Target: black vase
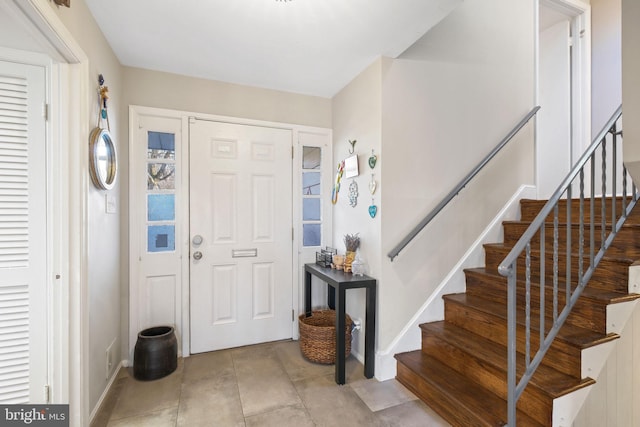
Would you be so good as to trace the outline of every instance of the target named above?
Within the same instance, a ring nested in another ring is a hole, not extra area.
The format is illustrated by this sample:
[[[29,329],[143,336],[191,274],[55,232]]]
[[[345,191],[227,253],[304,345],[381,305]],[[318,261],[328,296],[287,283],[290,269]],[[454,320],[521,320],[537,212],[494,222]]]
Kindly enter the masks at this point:
[[[156,326],[139,332],[134,351],[134,377],[139,380],[152,380],[161,378],[175,371],[177,367],[177,340],[175,334],[174,328],[169,326]]]

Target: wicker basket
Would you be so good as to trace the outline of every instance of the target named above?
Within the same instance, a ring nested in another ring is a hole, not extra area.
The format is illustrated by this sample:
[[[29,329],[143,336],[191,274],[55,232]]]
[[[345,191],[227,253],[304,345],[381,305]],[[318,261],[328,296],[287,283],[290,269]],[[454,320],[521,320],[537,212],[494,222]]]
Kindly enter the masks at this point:
[[[336,330],[335,326],[336,314],[334,310],[318,310],[312,312],[311,316],[307,317],[303,314],[299,316],[299,341],[302,354],[310,361],[323,364],[334,364],[336,353]],[[345,316],[345,357],[351,353],[352,325],[352,320],[347,313]]]

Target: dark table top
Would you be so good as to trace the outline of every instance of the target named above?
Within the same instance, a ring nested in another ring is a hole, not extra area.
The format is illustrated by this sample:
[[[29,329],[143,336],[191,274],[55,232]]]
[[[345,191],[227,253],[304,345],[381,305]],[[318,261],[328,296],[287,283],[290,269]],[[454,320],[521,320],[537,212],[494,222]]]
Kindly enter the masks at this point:
[[[329,267],[322,267],[313,263],[305,264],[305,270],[318,277],[324,281],[335,286],[356,287],[362,287],[375,285],[376,279],[366,275],[360,276],[353,275],[352,273],[346,273],[341,270],[333,269]]]

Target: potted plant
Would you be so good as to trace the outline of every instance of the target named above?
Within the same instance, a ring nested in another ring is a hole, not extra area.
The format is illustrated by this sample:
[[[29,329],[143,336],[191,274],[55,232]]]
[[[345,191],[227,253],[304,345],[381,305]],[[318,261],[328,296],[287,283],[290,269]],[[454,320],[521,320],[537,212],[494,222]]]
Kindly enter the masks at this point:
[[[344,263],[344,272],[351,272],[351,265],[355,258],[357,249],[359,248],[360,242],[359,233],[354,234],[347,234],[344,236],[344,240],[346,252]]]

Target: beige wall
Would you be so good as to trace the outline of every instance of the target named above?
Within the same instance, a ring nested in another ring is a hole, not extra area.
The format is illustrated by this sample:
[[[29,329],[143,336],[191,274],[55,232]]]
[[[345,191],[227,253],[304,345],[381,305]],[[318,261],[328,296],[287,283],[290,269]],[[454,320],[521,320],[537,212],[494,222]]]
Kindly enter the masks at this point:
[[[331,99],[316,97],[215,81],[207,80],[136,68],[124,67],[126,105],[136,105],[226,116],[331,128]]]
[[[637,23],[640,19],[640,3],[636,0],[622,0],[622,99],[624,107],[623,116],[624,140],[624,161],[631,173],[636,183],[640,183],[640,49],[640,27]]]
[[[336,164],[347,156],[350,139],[357,139],[356,151],[360,156],[360,175],[357,179],[360,196],[356,208],[348,206],[348,180],[343,180],[339,201],[334,208],[334,246],[343,251],[342,235],[360,232],[363,255],[369,265],[369,274],[379,279],[377,350],[386,349],[491,220],[521,185],[533,183],[533,129],[529,125],[477,180],[466,189],[445,214],[393,263],[389,263],[386,253],[479,162],[533,106],[534,82],[534,0],[467,0],[398,59],[382,58],[376,61],[333,98],[334,159]],[[367,190],[371,172],[366,163],[372,147],[380,158],[374,172],[379,185],[374,199],[379,208],[378,216],[372,220],[366,212],[372,200]],[[364,296],[351,291],[346,308],[353,317],[362,318]],[[363,345],[360,341],[356,348],[361,354]]]
[[[349,205],[349,186],[352,180],[343,177],[338,200],[333,209],[333,245],[343,254],[345,250],[343,239],[345,234],[359,233],[361,240],[359,255],[368,267],[368,274],[374,277],[381,277],[381,217],[385,214],[380,202],[384,189],[381,175],[384,159],[381,155],[381,72],[382,58],[374,62],[333,98],[333,143],[334,165],[348,157],[350,147],[349,140],[356,140],[355,151],[359,161],[359,176],[352,179],[358,184],[359,199],[355,208]],[[350,290],[347,294],[346,309],[350,316],[365,321],[365,290]],[[361,331],[354,332],[353,351],[364,356],[364,338]],[[378,212],[375,218],[369,217],[368,208],[372,202],[372,197],[378,207]],[[372,151],[378,155],[378,160],[373,171],[367,164]],[[373,172],[378,185],[373,196],[369,193],[369,184]]]
[[[382,78],[382,134],[383,180],[382,252],[386,255],[510,130],[533,107],[534,83],[534,0],[467,0],[397,60],[384,61]],[[470,186],[463,190],[448,209],[426,229],[393,263],[383,256],[379,310],[379,348],[384,351],[427,299],[486,226],[521,185],[533,183],[533,132],[529,126]]]
[[[123,188],[127,185],[121,173],[117,178],[115,189],[107,192],[90,187],[88,197],[88,283],[84,284],[88,290],[89,338],[89,358],[87,362],[89,379],[89,411],[93,410],[106,387],[106,349],[113,342],[114,369],[123,356],[121,314],[126,311],[126,305],[122,305],[122,296],[126,289],[121,267],[128,261],[120,256],[126,236],[122,229],[127,219],[121,198]],[[114,138],[119,156],[119,166],[126,165],[126,125],[123,121],[124,116],[122,67],[102,34],[83,0],[73,0],[71,8],[57,7],[51,2],[51,6],[86,54],[89,60],[90,83],[95,86],[89,87],[91,111],[88,116],[81,119],[88,122],[91,128],[96,126],[98,114],[98,75],[103,74],[109,90],[108,108],[111,133]],[[105,194],[114,195],[118,203],[117,214],[105,214]]]
[[[109,114],[111,130],[117,145],[119,161],[119,172],[116,188],[110,192],[118,201],[118,214],[105,214],[105,192],[90,188],[88,197],[89,237],[88,265],[89,325],[89,410],[93,410],[107,385],[105,376],[106,348],[115,340],[114,353],[115,361],[128,359],[129,310],[128,235],[128,105],[137,105],[321,127],[331,127],[331,103],[329,99],[243,86],[121,66],[95,22],[83,0],[74,0],[71,8],[59,8],[50,2],[51,6],[88,56],[91,82],[95,87],[90,88],[92,110],[86,119],[94,128],[98,112],[97,77],[102,72],[109,88]]]
[[[592,29],[592,101],[592,137],[595,137],[622,102],[622,65],[621,22],[622,18],[621,11],[621,0],[591,0]]]

